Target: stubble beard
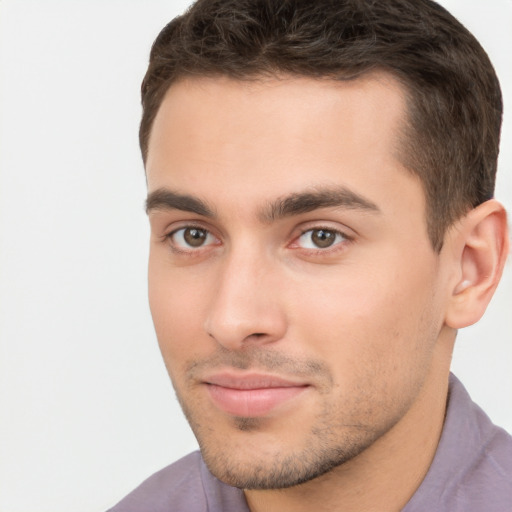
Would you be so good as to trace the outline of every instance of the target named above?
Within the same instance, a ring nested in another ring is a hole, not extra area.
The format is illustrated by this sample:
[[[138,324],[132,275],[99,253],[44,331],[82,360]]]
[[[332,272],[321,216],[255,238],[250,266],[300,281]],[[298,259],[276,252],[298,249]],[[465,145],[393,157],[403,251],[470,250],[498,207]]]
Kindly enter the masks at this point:
[[[224,483],[241,489],[260,490],[283,489],[299,485],[319,477],[346,463],[364,451],[380,437],[389,427],[378,431],[365,425],[337,426],[333,420],[332,411],[324,411],[318,418],[314,425],[304,437],[306,441],[301,446],[287,447],[282,449],[259,446],[255,451],[244,451],[244,446],[237,446],[228,438],[221,438],[194,409],[185,403],[178,392],[178,399],[198,442],[204,462],[212,474]],[[234,417],[232,421],[232,429],[246,434],[249,443],[252,435],[256,435],[265,428],[265,419]]]
[[[253,490],[272,490],[289,488],[308,482],[328,473],[349,461],[367,448],[372,443],[374,439],[354,439],[349,443],[345,442],[341,445],[330,445],[322,439],[315,439],[313,431],[310,438],[314,440],[308,447],[288,454],[279,452],[260,457],[256,455],[243,461],[237,460],[237,454],[230,452],[228,448],[221,450],[214,448],[211,443],[206,442],[199,437],[198,439],[204,461],[211,473],[226,484],[242,489]]]
[[[231,417],[231,428],[234,434],[242,433],[246,436],[241,444],[239,436],[230,437],[229,433],[216,431],[216,424],[209,420],[204,410],[204,405],[200,400],[196,401],[193,393],[188,385],[194,381],[194,375],[206,368],[223,365],[244,369],[254,366],[270,370],[278,368],[285,373],[299,375],[316,374],[318,382],[323,382],[325,387],[315,390],[320,396],[329,395],[332,390],[332,377],[326,366],[321,363],[309,362],[302,365],[281,355],[257,353],[244,356],[220,354],[218,358],[211,358],[207,361],[190,363],[186,370],[185,386],[182,391],[171,376],[178,400],[198,442],[204,462],[212,474],[226,484],[243,489],[266,490],[287,488],[299,485],[319,477],[346,463],[364,451],[398,422],[404,411],[395,411],[395,415],[376,426],[375,417],[378,412],[388,409],[389,403],[375,403],[375,397],[362,394],[351,398],[350,403],[336,404],[327,402],[296,445],[291,446],[286,442],[279,446],[278,434],[267,436],[261,434],[267,430],[268,419],[256,417]],[[374,409],[361,411],[359,404],[373,403]],[[281,436],[286,436],[287,425],[280,427]],[[359,418],[356,424],[347,418]],[[297,426],[290,423],[289,430]]]

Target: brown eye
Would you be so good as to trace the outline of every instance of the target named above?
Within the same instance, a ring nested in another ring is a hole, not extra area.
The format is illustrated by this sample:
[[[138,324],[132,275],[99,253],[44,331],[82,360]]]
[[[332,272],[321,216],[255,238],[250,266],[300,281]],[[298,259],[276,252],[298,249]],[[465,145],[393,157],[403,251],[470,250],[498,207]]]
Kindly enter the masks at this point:
[[[334,243],[336,238],[336,234],[331,231],[323,230],[313,230],[311,236],[311,240],[314,244],[320,248],[324,248],[329,247]]]
[[[309,249],[326,249],[345,240],[346,238],[343,234],[335,230],[319,228],[320,229],[312,229],[305,232],[299,237],[299,245],[304,248]]]
[[[184,249],[193,249],[203,247],[203,246],[212,244],[215,240],[208,230],[196,227],[186,227],[174,231],[169,237],[175,246]]]
[[[183,238],[188,245],[192,247],[199,247],[203,245],[207,238],[207,233],[205,230],[196,228],[186,228],[183,234]]]

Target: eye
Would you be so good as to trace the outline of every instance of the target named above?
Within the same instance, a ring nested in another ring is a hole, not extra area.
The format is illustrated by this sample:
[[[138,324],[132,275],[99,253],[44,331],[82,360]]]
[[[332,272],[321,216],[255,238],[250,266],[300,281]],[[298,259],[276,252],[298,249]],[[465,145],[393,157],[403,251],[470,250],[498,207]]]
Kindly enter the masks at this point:
[[[305,231],[298,239],[297,245],[306,249],[326,249],[342,242],[348,238],[340,232],[335,230],[320,228],[316,228]]]
[[[186,227],[174,231],[167,236],[177,248],[187,250],[200,248],[215,243],[216,239],[208,230],[197,227]]]

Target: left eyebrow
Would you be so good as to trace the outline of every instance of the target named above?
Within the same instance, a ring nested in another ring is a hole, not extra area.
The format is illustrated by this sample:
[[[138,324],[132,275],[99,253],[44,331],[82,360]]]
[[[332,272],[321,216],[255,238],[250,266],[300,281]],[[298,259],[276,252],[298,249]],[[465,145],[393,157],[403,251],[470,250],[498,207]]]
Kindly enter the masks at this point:
[[[340,187],[323,187],[292,194],[278,199],[270,204],[261,212],[259,216],[262,222],[269,223],[279,219],[310,212],[322,208],[339,208],[355,210],[360,210],[372,213],[380,213],[381,211],[376,204],[346,187],[342,186]]]

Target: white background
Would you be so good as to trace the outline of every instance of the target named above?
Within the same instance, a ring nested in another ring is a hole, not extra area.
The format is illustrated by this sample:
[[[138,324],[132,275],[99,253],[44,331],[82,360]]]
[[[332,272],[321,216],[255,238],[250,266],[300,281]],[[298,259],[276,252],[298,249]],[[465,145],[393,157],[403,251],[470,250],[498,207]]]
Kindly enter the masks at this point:
[[[195,448],[195,442],[179,410],[158,352],[146,299],[147,224],[143,208],[145,180],[138,148],[139,84],[145,70],[150,45],[160,29],[188,4],[183,0],[0,0],[0,330],[0,512],[99,512],[114,504],[148,475]],[[503,281],[483,322],[460,333],[453,368],[492,419],[512,432],[512,271],[510,260]],[[444,0],[444,4],[476,34],[493,59],[504,89],[506,113],[497,196],[512,210],[512,0]]]

